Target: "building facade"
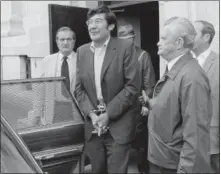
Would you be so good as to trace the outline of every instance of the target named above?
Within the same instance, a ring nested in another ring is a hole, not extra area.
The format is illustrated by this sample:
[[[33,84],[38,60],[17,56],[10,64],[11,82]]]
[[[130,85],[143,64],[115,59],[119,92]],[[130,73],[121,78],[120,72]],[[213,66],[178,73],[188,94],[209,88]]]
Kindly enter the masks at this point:
[[[11,79],[14,75],[8,75],[9,71],[4,71],[8,66],[12,66],[11,61],[20,62],[20,66],[13,66],[14,71],[13,74],[17,74],[14,72],[22,72],[25,67],[25,62],[19,57],[14,55],[25,55],[36,58],[31,61],[32,77],[38,77],[39,73],[39,63],[42,58],[50,54],[49,29],[49,17],[48,4],[55,4],[79,7],[90,8],[96,7],[98,5],[98,1],[1,1],[1,31],[2,29],[1,38],[1,59],[2,79]],[[161,31],[164,21],[173,16],[178,16],[187,17],[190,21],[201,20],[206,20],[210,22],[214,25],[216,32],[214,40],[212,44],[212,49],[218,53],[219,51],[219,1],[158,1],[159,13],[159,35]],[[164,72],[165,64],[164,60],[160,58],[160,76]],[[121,1],[117,4],[125,3],[127,5],[134,2],[131,1]],[[138,2],[136,3],[146,3],[151,1],[147,0]],[[7,56],[11,56],[10,62]],[[19,78],[17,75],[15,78]]]

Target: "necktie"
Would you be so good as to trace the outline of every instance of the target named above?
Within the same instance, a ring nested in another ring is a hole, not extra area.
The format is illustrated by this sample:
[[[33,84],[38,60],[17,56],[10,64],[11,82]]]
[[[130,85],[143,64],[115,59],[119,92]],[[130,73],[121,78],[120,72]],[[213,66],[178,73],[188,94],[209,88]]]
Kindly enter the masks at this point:
[[[67,60],[67,58],[69,57],[65,56],[64,55],[63,60],[61,67],[61,76],[65,77],[64,83],[69,91],[70,91],[70,83],[69,72],[69,68]],[[65,93],[64,89],[62,93],[64,94]]]

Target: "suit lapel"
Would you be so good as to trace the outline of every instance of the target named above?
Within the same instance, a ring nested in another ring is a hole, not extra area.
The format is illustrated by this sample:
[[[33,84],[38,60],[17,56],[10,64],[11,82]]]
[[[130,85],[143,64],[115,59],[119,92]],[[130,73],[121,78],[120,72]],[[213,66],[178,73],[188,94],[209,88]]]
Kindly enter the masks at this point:
[[[75,85],[75,78],[76,74],[75,76],[76,72],[76,61],[77,57],[76,59],[76,53],[74,52],[71,59],[70,63],[71,67],[69,67],[70,75],[70,79],[71,89],[74,89]]]
[[[101,82],[111,62],[115,55],[116,49],[116,44],[114,39],[112,38],[110,38],[109,44],[108,44],[106,52],[103,63],[101,73]]]
[[[204,64],[203,67],[204,71],[207,72],[208,72],[211,66],[214,59],[214,56],[212,51],[207,58],[207,59]]]

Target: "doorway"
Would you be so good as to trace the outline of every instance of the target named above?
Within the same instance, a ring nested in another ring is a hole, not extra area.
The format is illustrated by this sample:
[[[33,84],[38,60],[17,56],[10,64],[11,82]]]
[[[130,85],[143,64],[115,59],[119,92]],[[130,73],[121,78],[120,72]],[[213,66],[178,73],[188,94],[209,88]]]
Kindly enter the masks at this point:
[[[119,4],[118,8],[115,4],[113,8],[110,4],[110,7],[115,13],[117,18],[118,24],[118,26],[128,22],[132,24],[134,28],[136,35],[135,41],[138,46],[145,50],[150,54],[152,63],[155,71],[157,81],[159,79],[160,71],[160,64],[159,57],[157,54],[158,49],[157,47],[157,43],[159,40],[159,3],[155,1],[153,2],[143,2],[135,4],[127,5],[123,6]]]

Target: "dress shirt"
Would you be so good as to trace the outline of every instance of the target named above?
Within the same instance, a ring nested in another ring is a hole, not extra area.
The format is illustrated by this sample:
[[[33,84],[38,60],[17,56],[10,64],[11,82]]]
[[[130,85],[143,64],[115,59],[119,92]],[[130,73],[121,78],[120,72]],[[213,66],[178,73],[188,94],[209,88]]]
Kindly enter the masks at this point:
[[[203,67],[204,64],[207,58],[211,52],[211,48],[209,48],[206,50],[197,57],[196,56],[194,52],[191,52],[193,56],[193,58],[197,59],[200,66]]]
[[[100,48],[96,48],[94,45],[94,43],[93,41],[90,47],[91,50],[94,54],[94,67],[95,81],[95,85],[96,89],[97,97],[98,100],[102,100],[103,98],[101,86],[101,73],[103,62],[105,56],[108,43],[110,39],[110,36]]]

